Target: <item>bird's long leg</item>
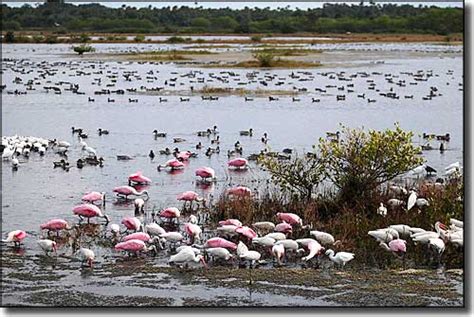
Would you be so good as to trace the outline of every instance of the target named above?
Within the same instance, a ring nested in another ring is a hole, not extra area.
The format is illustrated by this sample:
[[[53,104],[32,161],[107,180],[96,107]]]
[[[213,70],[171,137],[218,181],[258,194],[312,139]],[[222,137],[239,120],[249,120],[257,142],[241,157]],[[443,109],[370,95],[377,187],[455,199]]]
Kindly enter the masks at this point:
[[[252,285],[252,264],[250,261],[249,268],[249,285]]]

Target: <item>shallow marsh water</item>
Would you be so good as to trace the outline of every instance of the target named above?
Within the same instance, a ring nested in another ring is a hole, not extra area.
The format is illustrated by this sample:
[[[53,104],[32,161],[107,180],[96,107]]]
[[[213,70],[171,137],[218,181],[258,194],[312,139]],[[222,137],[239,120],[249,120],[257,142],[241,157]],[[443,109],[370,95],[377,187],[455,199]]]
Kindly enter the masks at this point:
[[[246,76],[250,69],[231,69],[236,75],[223,82],[211,77],[227,69],[210,69],[164,63],[151,64],[104,59],[96,61],[71,55],[68,45],[2,45],[2,58],[24,61],[14,66],[10,60],[2,61],[2,78],[7,90],[25,90],[25,85],[11,82],[18,76],[25,82],[37,76],[43,61],[57,73],[20,97],[2,92],[2,135],[28,135],[65,140],[72,143],[70,162],[74,163],[81,154],[77,137],[71,134],[71,126],[82,127],[89,135],[87,141],[106,160],[103,168],[88,166],[82,169],[72,168],[68,173],[52,167],[52,161],[59,158],[50,151],[43,157],[33,155],[14,173],[4,161],[2,176],[2,234],[21,228],[29,233],[23,252],[2,247],[3,305],[112,305],[118,301],[132,305],[322,305],[461,305],[462,281],[459,275],[431,271],[406,274],[402,282],[397,279],[386,281],[389,276],[397,276],[398,272],[353,269],[342,273],[321,269],[258,269],[253,272],[256,283],[248,287],[249,272],[243,269],[214,267],[207,271],[200,269],[184,271],[166,266],[167,253],[148,259],[125,259],[101,239],[99,244],[92,238],[86,238],[84,245],[93,249],[98,257],[94,270],[83,269],[70,258],[70,248],[63,247],[57,260],[44,257],[35,242],[40,237],[39,224],[57,217],[73,222],[72,207],[80,202],[82,194],[92,190],[108,192],[105,210],[117,224],[123,216],[134,214],[132,204],[117,204],[111,193],[113,187],[126,184],[126,177],[139,169],[152,179],[147,210],[157,210],[169,206],[182,206],[176,200],[176,195],[186,190],[194,190],[205,197],[216,196],[228,185],[242,184],[254,188],[267,180],[255,165],[246,173],[228,172],[226,151],[238,140],[243,144],[244,156],[258,152],[264,147],[259,138],[265,131],[270,135],[268,145],[273,151],[291,147],[301,153],[311,150],[311,146],[328,131],[340,130],[339,125],[380,129],[392,127],[394,122],[400,122],[401,127],[419,133],[452,134],[446,152],[428,151],[424,153],[429,165],[439,170],[456,161],[462,162],[463,129],[462,52],[458,47],[439,48],[431,44],[325,44],[328,53],[350,67],[324,67],[301,70],[259,70],[258,77],[275,75],[286,80],[283,85],[276,86],[274,80],[264,87],[258,82],[250,82]],[[202,141],[205,149],[210,141],[206,138],[198,138],[194,132],[218,125],[222,152],[208,159],[201,150],[198,158],[191,161],[184,171],[177,173],[157,172],[156,166],[169,158],[158,154],[158,150],[167,147],[193,151],[195,143]],[[253,102],[244,102],[242,95],[220,96],[218,101],[202,101],[199,94],[191,95],[189,102],[179,102],[179,96],[188,95],[191,84],[197,90],[207,85],[214,87],[244,87],[249,90],[262,89],[292,90],[294,86],[307,88],[308,92],[299,94],[300,102],[292,102],[291,96],[282,96],[278,102],[269,102],[266,97],[255,97]],[[115,72],[118,76],[114,89],[163,86],[164,81],[177,77],[176,87],[166,87],[167,103],[158,103],[158,95],[144,92],[97,96],[92,93],[111,83]],[[315,88],[348,83],[329,78],[323,73],[344,71],[347,76],[361,72],[370,73],[368,78],[357,77],[353,79],[355,93],[348,93],[345,102],[336,102],[337,89],[329,89],[327,94],[316,93]],[[196,185],[194,171],[199,166],[211,166],[217,171],[218,181],[214,186],[203,188]],[[46,92],[41,88],[61,81],[78,83],[85,96],[65,91],[60,95]],[[368,89],[368,79],[374,80],[381,93],[393,88],[401,96],[399,100],[380,97],[376,91]],[[118,52],[135,46],[128,44],[97,45],[99,53]],[[434,73],[428,80],[411,86],[412,77],[405,73]],[[377,288],[384,283],[393,283],[398,295],[393,297]],[[289,281],[285,287],[274,286],[285,276],[302,276],[301,283]],[[386,51],[397,51],[398,56],[367,66],[367,60],[380,61]],[[425,297],[418,296],[441,280],[444,292],[438,293],[435,289]],[[392,73],[394,81],[406,80],[407,86],[402,88],[387,82],[385,74]],[[201,84],[180,75],[195,72],[207,80]],[[435,86],[442,95],[429,101],[422,100],[430,91]],[[363,59],[349,60],[352,50],[361,50],[367,54]],[[141,78],[126,82],[122,75],[128,71],[135,71]],[[166,139],[153,139],[153,129],[169,132]],[[252,138],[239,136],[238,131],[251,128],[256,132]],[[116,161],[116,154],[133,155],[133,161]],[[363,93],[378,101],[370,104],[356,95]],[[110,135],[97,136],[98,126],[110,130]],[[158,79],[147,82],[147,73],[150,69]],[[174,144],[171,137],[183,137],[187,142]],[[147,155],[152,148],[158,156],[152,162]],[[292,71],[305,80],[288,79]],[[93,78],[101,77],[102,86],[93,84]],[[412,291],[399,283],[414,284]],[[139,103],[129,103],[128,98],[137,98]],[[311,98],[320,98],[322,102],[312,103]],[[415,99],[404,99],[403,95],[413,95]],[[108,97],[115,98],[115,103],[106,102]],[[87,102],[88,96],[92,96],[96,102]],[[20,74],[21,68],[32,73]],[[138,44],[145,49],[151,44]],[[323,282],[313,277],[324,276]],[[103,74],[93,74],[101,69]]]

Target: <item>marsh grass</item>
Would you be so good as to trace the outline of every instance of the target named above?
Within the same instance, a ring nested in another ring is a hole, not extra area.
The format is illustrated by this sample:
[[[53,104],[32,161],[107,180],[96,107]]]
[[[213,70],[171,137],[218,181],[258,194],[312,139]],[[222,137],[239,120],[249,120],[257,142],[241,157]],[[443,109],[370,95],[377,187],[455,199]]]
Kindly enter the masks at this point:
[[[240,63],[226,65],[226,67],[237,68],[307,68],[320,67],[322,64],[319,62],[310,62],[295,60],[283,59],[279,58],[274,60],[271,64],[263,66],[260,61],[256,60],[251,60],[239,62]]]
[[[147,51],[138,53],[138,54],[149,55],[199,55],[218,54],[207,50],[156,50],[152,51]]]
[[[322,50],[312,49],[305,49],[294,47],[296,48],[284,48],[270,47],[266,47],[262,49],[257,49],[252,51],[253,54],[264,53],[272,54],[276,56],[305,56],[311,54],[319,54],[323,52]]]
[[[235,218],[248,225],[258,221],[270,221],[277,223],[276,212],[290,212],[298,214],[303,220],[303,225],[311,224],[313,229],[331,233],[340,243],[333,247],[335,251],[349,251],[355,253],[358,265],[384,268],[391,267],[402,267],[402,261],[389,252],[383,250],[373,238],[368,235],[368,231],[396,224],[406,224],[413,227],[418,227],[428,230],[434,230],[434,222],[439,221],[449,225],[449,218],[463,219],[463,188],[462,181],[454,181],[446,184],[444,190],[440,191],[428,186],[420,185],[419,197],[427,198],[431,205],[421,209],[415,207],[409,211],[402,207],[389,209],[387,216],[383,217],[377,214],[379,204],[393,197],[385,190],[380,189],[357,204],[350,207],[339,199],[337,193],[328,190],[308,201],[286,195],[277,189],[263,189],[258,197],[237,199],[222,194],[213,208],[211,219],[215,221],[231,218]],[[409,237],[400,237],[407,241],[407,254],[405,258],[405,267],[433,267],[437,265],[437,261],[432,256],[426,245],[414,245]],[[463,253],[461,249],[447,242],[441,262],[448,268],[458,268],[463,266]],[[294,228],[291,238],[296,239],[309,236],[309,229]],[[408,196],[398,197],[406,202]]]
[[[292,90],[272,90],[258,89],[250,90],[242,88],[222,87],[214,87],[205,85],[203,88],[194,90],[194,93],[205,94],[228,95],[251,96],[256,96],[265,97],[269,95],[292,96],[299,94]]]

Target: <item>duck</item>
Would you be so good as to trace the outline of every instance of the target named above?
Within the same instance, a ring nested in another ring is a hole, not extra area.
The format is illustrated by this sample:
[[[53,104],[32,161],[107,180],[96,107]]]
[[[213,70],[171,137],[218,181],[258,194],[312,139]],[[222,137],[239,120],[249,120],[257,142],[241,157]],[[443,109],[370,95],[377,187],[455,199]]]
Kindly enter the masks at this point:
[[[83,132],[83,130],[84,129],[80,128],[71,127],[72,132],[73,134],[78,133],[79,133],[79,134]]]
[[[171,153],[171,151],[168,147],[164,149],[159,151],[160,154],[163,155],[170,155]]]
[[[211,140],[211,144],[219,144],[220,142],[220,138],[218,135],[215,139]]]
[[[252,136],[253,134],[253,129],[251,128],[248,130],[241,131],[238,133],[242,136]]]
[[[209,129],[205,130],[207,131],[199,131],[197,132],[197,136],[203,137],[207,137],[211,134],[211,130]]]
[[[175,143],[179,143],[187,141],[186,140],[186,139],[178,137],[174,137],[176,138],[173,138],[173,142]]]
[[[53,166],[54,168],[61,167],[66,164],[66,161],[63,159],[59,160],[61,161],[53,161]]]
[[[433,150],[433,146],[432,146],[428,143],[424,145],[421,145],[421,149],[426,151],[429,150]]]
[[[132,157],[131,156],[122,154],[123,155],[118,155],[116,156],[118,161],[119,160],[125,161],[128,160],[132,160]]]
[[[264,136],[261,138],[262,143],[265,143],[265,145],[268,141],[268,136],[266,132],[262,135]]]
[[[326,132],[326,137],[330,139],[339,139],[340,133],[341,132],[337,131],[335,132]]]
[[[434,134],[428,134],[424,132],[423,135],[423,139],[432,139],[436,138],[436,135]]]
[[[159,131],[155,129],[153,132],[155,138],[161,137],[165,138],[167,135],[167,133],[163,132],[157,132]]]
[[[449,142],[450,140],[450,135],[451,134],[447,133],[444,135],[437,135],[436,138],[438,140],[445,141]]]
[[[149,158],[153,160],[155,156],[155,154],[153,150],[150,150],[149,155],[148,153]]]
[[[99,136],[104,135],[108,135],[109,133],[109,131],[101,128],[99,128],[98,131]]]
[[[77,168],[82,169],[84,167],[85,163],[83,159],[78,159],[76,163]]]
[[[94,157],[86,157],[85,160],[86,163],[92,165],[96,166],[98,165],[102,166],[103,164],[104,159],[101,157],[97,158],[97,156],[92,156]]]

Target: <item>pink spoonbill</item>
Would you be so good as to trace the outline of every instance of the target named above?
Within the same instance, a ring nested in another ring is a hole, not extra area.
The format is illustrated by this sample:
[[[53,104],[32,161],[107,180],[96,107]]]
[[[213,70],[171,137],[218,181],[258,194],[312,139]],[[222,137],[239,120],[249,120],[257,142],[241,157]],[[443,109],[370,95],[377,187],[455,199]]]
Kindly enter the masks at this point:
[[[83,220],[83,218],[87,218],[88,223],[90,222],[90,218],[96,217],[105,219],[107,224],[110,220],[107,215],[103,214],[101,210],[96,206],[91,204],[80,204],[82,205],[75,206],[73,209],[73,213],[79,216],[80,219]]]
[[[190,243],[193,244],[197,241],[200,241],[202,232],[202,230],[198,225],[190,223],[187,223],[184,225],[185,231],[190,238]]]
[[[384,242],[380,242],[380,246],[386,250],[392,252],[398,256],[402,257],[405,255],[406,251],[406,241],[402,239],[394,239],[388,243],[388,245]]]
[[[179,209],[175,207],[168,207],[160,212],[159,216],[163,218],[165,218],[171,221],[174,219],[179,219],[181,213]]]
[[[276,225],[274,231],[276,232],[280,232],[286,234],[292,233],[292,228],[291,224],[284,222],[283,222]]]
[[[254,230],[247,226],[240,226],[235,229],[235,233],[236,232],[244,236],[250,240],[257,237],[257,235]]]
[[[148,192],[145,190],[138,192],[134,187],[128,186],[118,186],[120,187],[115,187],[113,190],[113,192],[117,193],[117,197],[121,197],[127,199],[128,199],[128,196],[132,195],[137,196],[141,196],[145,195],[148,197],[149,197]]]
[[[151,183],[151,179],[147,177],[144,176],[141,171],[139,171],[135,173],[128,176],[129,185],[131,186],[133,184],[149,184]]]
[[[121,242],[115,245],[115,250],[120,251],[125,251],[129,253],[130,254],[134,253],[133,254],[137,255],[139,251],[140,252],[143,252],[156,251],[156,247],[153,245],[149,247],[141,240],[136,239],[132,239],[127,241]]]
[[[189,151],[180,151],[182,152],[177,152],[175,155],[176,159],[182,162],[185,161],[189,160],[190,157],[193,156],[193,153]]]
[[[16,230],[12,231],[7,234],[7,238],[2,240],[2,242],[7,243],[13,242],[15,247],[19,247],[21,243],[22,240],[26,238],[27,235],[25,231],[21,230]]]
[[[209,182],[209,178],[211,182],[214,181],[215,181],[215,170],[209,167],[200,167],[195,171],[195,175],[202,178],[200,179],[204,182]]]
[[[214,237],[209,239],[208,239],[204,245],[204,248],[214,248],[221,247],[232,250],[236,250],[237,249],[237,245],[234,243],[223,238],[218,237]]]
[[[166,168],[169,167],[172,171],[174,170],[183,169],[185,164],[177,159],[172,159],[168,161],[163,165],[158,165],[157,170],[160,171],[161,171],[162,168]]]
[[[298,225],[296,224],[302,225],[302,219],[297,215],[293,213],[277,213],[276,216],[280,221],[283,221],[291,225]]]
[[[82,197],[82,201],[84,201],[88,203],[94,203],[98,201],[102,201],[102,204],[105,205],[105,192],[101,192],[93,191],[86,194]]]
[[[121,222],[126,228],[127,230],[136,231],[140,230],[141,226],[142,226],[141,222],[138,218],[134,217],[124,217]]]
[[[227,219],[225,220],[219,221],[219,225],[222,226],[227,225],[231,225],[238,226],[236,227],[242,226],[242,222],[237,219]]]
[[[129,240],[134,240],[134,239],[143,241],[144,242],[150,242],[151,238],[152,239],[149,234],[142,232],[135,232],[123,237],[121,242],[125,242]]]
[[[249,197],[252,193],[251,189],[247,188],[249,187],[240,186],[236,186],[238,187],[234,187],[227,190],[227,194],[230,195],[238,197]]]
[[[248,162],[246,159],[242,158],[236,158],[229,161],[227,162],[228,166],[237,169],[246,169],[248,166]]]
[[[40,225],[41,230],[48,230],[48,232],[52,231],[56,231],[57,235],[59,235],[59,231],[64,230],[69,230],[71,229],[67,221],[63,219],[52,219],[43,224]]]
[[[184,208],[186,207],[186,203],[189,202],[190,204],[189,208],[192,208],[192,205],[193,201],[200,202],[202,202],[204,206],[205,204],[205,200],[203,197],[199,197],[199,196],[196,192],[192,191],[185,191],[177,196],[177,200],[182,201],[184,201]]]
[[[315,240],[309,239],[313,241],[310,241],[306,244],[303,243],[305,247],[309,250],[309,254],[301,259],[304,261],[308,261],[315,257],[316,256],[320,255],[325,249]]]

